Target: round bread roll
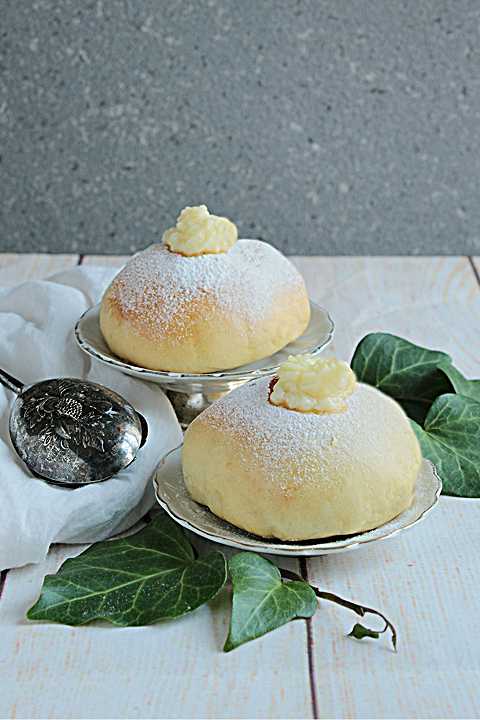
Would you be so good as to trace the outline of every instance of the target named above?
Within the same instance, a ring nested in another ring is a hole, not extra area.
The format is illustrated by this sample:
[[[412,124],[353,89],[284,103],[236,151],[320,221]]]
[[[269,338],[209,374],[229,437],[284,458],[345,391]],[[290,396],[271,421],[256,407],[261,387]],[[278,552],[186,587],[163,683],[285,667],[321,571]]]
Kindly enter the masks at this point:
[[[237,367],[274,353],[303,333],[310,319],[310,307],[304,281],[293,265],[276,248],[257,240],[244,239],[238,241],[226,252],[188,256],[173,252],[162,244],[156,244],[133,256],[113,281],[103,297],[100,313],[100,328],[111,351],[130,362],[149,369],[179,372],[204,373]]]
[[[287,409],[269,402],[269,379],[262,379],[244,385],[216,402],[194,420],[186,432],[182,456],[185,483],[193,499],[207,506],[218,516],[247,531],[263,537],[274,537],[285,541],[302,540],[352,534],[379,526],[402,512],[410,505],[421,462],[421,451],[406,415],[396,402],[373,387],[357,383],[354,392],[345,400],[346,408],[343,412],[318,414]]]

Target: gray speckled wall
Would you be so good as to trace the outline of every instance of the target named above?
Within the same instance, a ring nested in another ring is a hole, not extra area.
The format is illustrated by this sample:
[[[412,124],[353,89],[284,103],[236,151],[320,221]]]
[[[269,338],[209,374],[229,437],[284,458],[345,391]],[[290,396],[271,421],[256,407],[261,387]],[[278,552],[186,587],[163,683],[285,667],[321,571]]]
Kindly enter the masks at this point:
[[[290,253],[357,254],[480,253],[480,1],[468,0],[0,0],[0,250],[126,253],[157,240],[185,204],[207,203],[212,211],[232,217],[243,236],[261,237]]]

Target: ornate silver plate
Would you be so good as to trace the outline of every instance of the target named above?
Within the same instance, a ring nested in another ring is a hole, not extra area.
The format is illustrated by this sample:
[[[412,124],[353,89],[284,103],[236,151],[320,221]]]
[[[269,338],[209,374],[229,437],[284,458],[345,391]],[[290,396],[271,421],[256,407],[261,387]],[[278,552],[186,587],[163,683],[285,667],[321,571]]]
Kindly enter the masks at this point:
[[[157,500],[161,507],[175,520],[185,528],[207,539],[242,550],[268,554],[288,556],[316,556],[348,551],[369,543],[389,538],[419,522],[437,504],[442,488],[442,483],[432,463],[424,459],[417,480],[414,498],[412,504],[406,511],[387,523],[370,531],[350,536],[298,542],[285,542],[258,537],[236,527],[214,515],[208,508],[195,502],[189,495],[184,483],[181,464],[181,446],[167,454],[162,460],[153,481]]]
[[[316,354],[322,351],[332,339],[334,331],[334,323],[327,311],[311,301],[311,320],[306,330],[299,338],[276,353],[253,363],[229,370],[203,374],[192,374],[150,370],[123,361],[110,351],[101,333],[99,322],[99,305],[91,308],[82,315],[75,326],[75,339],[82,350],[102,363],[119,371],[163,386],[174,406],[180,421],[184,427],[214,400],[249,380],[260,377],[273,375],[281,364],[288,356],[306,353]]]

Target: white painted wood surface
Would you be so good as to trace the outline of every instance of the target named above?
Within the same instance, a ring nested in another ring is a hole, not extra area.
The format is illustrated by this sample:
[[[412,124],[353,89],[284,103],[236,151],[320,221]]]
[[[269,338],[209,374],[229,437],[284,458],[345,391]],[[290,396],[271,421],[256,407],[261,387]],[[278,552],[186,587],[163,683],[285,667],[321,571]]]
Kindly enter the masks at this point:
[[[358,718],[478,718],[480,711],[480,655],[478,641],[480,609],[479,589],[480,501],[441,498],[439,507],[421,524],[407,532],[370,548],[336,557],[328,556],[308,562],[310,581],[343,596],[380,609],[395,623],[399,633],[398,654],[391,652],[385,643],[383,647],[353,641],[346,636],[356,620],[347,611],[323,604],[313,620],[315,674],[319,715]],[[374,618],[370,627],[382,627]]]
[[[418,343],[441,349],[452,354],[458,367],[468,375],[479,374],[480,358],[479,332],[480,328],[480,295],[478,283],[467,258],[387,257],[355,258],[351,257],[319,258],[295,258],[296,265],[305,277],[311,297],[330,310],[336,325],[336,332],[329,351],[349,360],[359,339],[372,330],[385,331],[404,336]]]
[[[386,642],[357,642],[345,636],[357,618],[343,609],[323,604],[312,623],[313,646],[309,654],[305,621],[295,622],[228,655],[220,652],[229,621],[225,598],[178,621],[140,629],[100,627],[71,628],[30,624],[23,620],[26,609],[36,600],[44,575],[55,570],[67,556],[78,553],[82,548],[55,547],[44,565],[9,572],[0,601],[0,717],[117,718],[255,718],[310,717],[316,712],[320,718],[446,717],[471,718],[480,717],[480,653],[478,649],[480,501],[442,498],[439,508],[420,526],[391,540],[350,553],[311,560],[306,564],[310,578],[324,588],[384,610],[399,627],[399,653],[391,653]],[[480,375],[480,285],[467,258],[294,258],[307,280],[311,296],[330,310],[338,327],[331,350],[348,360],[358,339],[371,330],[388,330],[451,353],[459,367],[468,375]],[[76,256],[0,256],[0,285],[47,275],[78,262]],[[122,264],[121,258],[84,258],[84,263]]]

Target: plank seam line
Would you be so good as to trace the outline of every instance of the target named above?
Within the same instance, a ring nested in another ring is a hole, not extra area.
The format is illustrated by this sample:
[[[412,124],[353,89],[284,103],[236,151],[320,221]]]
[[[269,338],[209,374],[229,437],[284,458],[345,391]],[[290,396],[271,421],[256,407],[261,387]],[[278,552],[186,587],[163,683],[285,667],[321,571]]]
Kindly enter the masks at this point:
[[[307,618],[305,621],[306,625],[307,645],[307,650],[308,668],[310,691],[312,710],[312,715],[314,720],[318,720],[319,716],[319,712],[318,697],[316,683],[316,673],[314,647],[313,618]],[[300,567],[301,575],[305,582],[309,583],[308,570],[306,559],[302,557],[300,560]]]
[[[474,261],[472,256],[467,256],[467,258],[470,264],[475,277],[479,286],[480,286],[480,274]]]
[[[8,569],[4,569],[6,570],[1,571],[0,576],[0,599],[1,599],[8,572]]]

